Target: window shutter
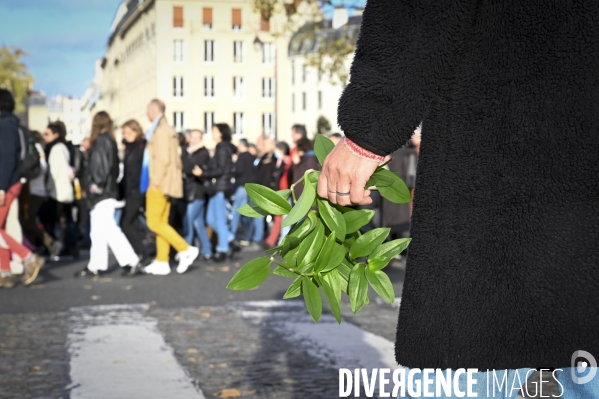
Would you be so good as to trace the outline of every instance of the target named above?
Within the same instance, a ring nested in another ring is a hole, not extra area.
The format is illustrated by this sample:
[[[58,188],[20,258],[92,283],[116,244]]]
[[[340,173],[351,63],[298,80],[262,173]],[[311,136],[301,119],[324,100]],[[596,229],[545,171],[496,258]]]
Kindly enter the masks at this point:
[[[240,9],[232,9],[232,27],[235,28],[241,28],[242,24],[242,10]]]
[[[173,9],[173,27],[182,27],[184,26],[183,21],[183,7],[179,6],[174,6]]]
[[[269,32],[270,30],[270,19],[268,18],[266,18],[266,14],[263,12],[261,16],[260,23],[260,30],[265,32]]]
[[[203,8],[203,25],[212,27],[213,23],[213,12],[212,8]]]

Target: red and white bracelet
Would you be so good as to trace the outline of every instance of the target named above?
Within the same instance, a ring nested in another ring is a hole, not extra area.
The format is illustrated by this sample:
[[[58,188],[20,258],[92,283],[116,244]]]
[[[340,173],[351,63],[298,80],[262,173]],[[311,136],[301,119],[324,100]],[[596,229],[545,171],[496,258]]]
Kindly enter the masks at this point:
[[[343,140],[344,144],[349,150],[351,152],[355,155],[361,158],[371,160],[380,163],[384,161],[385,157],[374,153],[360,146],[351,140],[346,136]]]

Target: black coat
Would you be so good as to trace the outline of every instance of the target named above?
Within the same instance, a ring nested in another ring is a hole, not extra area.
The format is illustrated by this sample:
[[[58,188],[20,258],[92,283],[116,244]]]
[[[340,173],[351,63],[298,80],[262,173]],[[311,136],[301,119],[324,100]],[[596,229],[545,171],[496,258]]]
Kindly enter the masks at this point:
[[[202,176],[211,182],[210,194],[217,192],[225,192],[226,194],[230,194],[232,189],[233,167],[232,156],[234,153],[234,146],[229,142],[219,142],[216,147],[214,156],[211,158],[203,172]]]
[[[182,156],[184,177],[184,198],[190,202],[197,199],[201,200],[206,198],[206,191],[204,185],[206,178],[202,176],[198,177],[193,174],[193,170],[195,166],[205,169],[210,160],[210,155],[208,150],[204,147],[203,147],[191,153],[189,153],[185,148]]]
[[[234,165],[234,171],[235,183],[239,186],[243,186],[247,183],[256,183],[257,179],[257,172],[256,167],[254,163],[257,158],[250,153],[246,151],[239,154],[237,160]]]
[[[339,101],[338,120],[346,135],[361,146],[379,154],[389,154],[407,142],[415,128],[422,122],[422,140],[415,186],[410,247],[397,331],[396,360],[405,367],[470,368],[570,367],[572,353],[580,349],[599,356],[599,228],[599,40],[599,2],[556,1],[546,5],[541,2],[506,1],[370,0],[366,5],[349,83]]]
[[[85,169],[86,173],[84,188],[90,208],[92,208],[99,202],[106,199],[116,199],[118,195],[118,186],[117,181],[119,174],[119,164],[118,151],[116,143],[107,133],[99,135],[89,150],[88,164]],[[94,184],[99,190],[91,189]]]
[[[19,168],[21,153],[21,144],[19,132],[19,121],[13,114],[2,111],[0,118],[0,190],[8,191],[11,186],[18,182],[20,178],[18,168]]]
[[[132,195],[138,195],[140,192],[140,184],[143,159],[146,143],[146,139],[138,140],[131,143],[125,142],[124,161],[124,175],[121,183],[123,187],[124,196],[126,198]]]
[[[266,186],[274,190],[277,190],[280,176],[276,163],[276,158],[274,157],[274,153],[268,153],[261,156],[258,164],[256,168],[257,170],[257,183],[261,185]]]

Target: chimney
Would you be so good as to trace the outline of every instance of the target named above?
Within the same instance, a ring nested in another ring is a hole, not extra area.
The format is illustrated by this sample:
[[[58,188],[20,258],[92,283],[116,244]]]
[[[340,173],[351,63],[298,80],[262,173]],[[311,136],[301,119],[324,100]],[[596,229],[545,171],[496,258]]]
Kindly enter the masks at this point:
[[[348,23],[348,13],[346,8],[344,7],[336,7],[334,11],[332,24],[332,28],[334,29],[338,29]]]

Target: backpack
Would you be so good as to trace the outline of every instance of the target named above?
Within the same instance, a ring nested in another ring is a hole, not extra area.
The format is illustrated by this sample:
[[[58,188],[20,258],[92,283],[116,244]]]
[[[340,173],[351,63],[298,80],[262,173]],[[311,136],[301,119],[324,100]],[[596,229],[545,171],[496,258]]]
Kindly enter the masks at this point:
[[[21,177],[29,181],[37,177],[41,174],[41,166],[40,155],[35,145],[35,140],[33,135],[29,129],[23,126],[19,126],[19,133],[21,137],[22,148],[21,155],[21,160],[19,168],[19,172]]]

